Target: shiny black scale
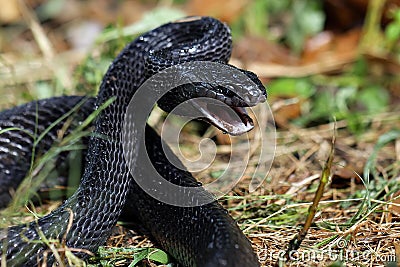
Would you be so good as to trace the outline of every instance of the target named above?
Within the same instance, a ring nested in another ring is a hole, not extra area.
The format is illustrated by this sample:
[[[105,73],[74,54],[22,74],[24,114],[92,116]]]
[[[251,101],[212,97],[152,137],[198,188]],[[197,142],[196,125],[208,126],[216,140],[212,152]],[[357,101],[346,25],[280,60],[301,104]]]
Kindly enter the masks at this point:
[[[65,246],[77,249],[84,249],[95,252],[99,246],[104,244],[124,208],[124,218],[140,222],[163,248],[185,266],[258,266],[259,264],[249,242],[226,211],[216,202],[198,207],[184,208],[167,205],[154,199],[141,190],[131,177],[123,156],[120,134],[124,116],[124,111],[136,89],[151,75],[172,64],[177,64],[176,58],[167,58],[163,59],[148,57],[167,47],[181,55],[179,62],[194,60],[205,60],[221,62],[227,62],[230,56],[231,42],[229,29],[217,20],[207,17],[189,19],[164,25],[147,33],[133,41],[121,52],[108,69],[94,104],[92,99],[83,105],[79,114],[85,114],[101,105],[112,96],[116,100],[97,117],[94,127],[95,136],[90,137],[85,168],[81,183],[75,194],[52,213],[27,225],[16,226],[0,230],[0,257],[6,259],[8,266],[34,266],[43,260],[44,252],[48,249],[44,243],[36,242],[29,242],[25,240],[40,240],[39,231],[49,239],[65,239]],[[77,97],[61,97],[41,101],[6,111],[0,115],[1,129],[15,126],[40,132],[83,98]],[[17,131],[9,131],[0,138],[3,155],[8,158],[3,160],[0,180],[9,178],[10,173],[22,178],[29,167],[25,159],[29,158],[31,140],[29,136]],[[170,164],[162,151],[160,137],[148,126],[145,135],[148,153],[157,170],[166,179],[174,183],[191,186],[199,186],[189,172],[177,168]],[[38,150],[45,151],[56,138],[55,132],[50,132],[42,141]],[[194,54],[186,55],[186,47],[196,43],[202,43]],[[14,154],[25,157],[19,165],[21,170],[16,170],[11,166],[19,160]],[[146,170],[138,166],[136,175],[146,178]],[[2,203],[6,203],[10,199],[7,190],[2,190],[0,195],[6,196]],[[72,212],[73,218],[72,228],[67,231],[67,223]],[[43,119],[37,110],[51,110]],[[15,181],[6,181],[5,187],[16,187]],[[48,264],[53,264],[55,260],[51,253],[46,260]],[[87,258],[85,253],[75,253],[80,257]],[[10,122],[6,119],[15,115],[16,119]],[[137,154],[145,148],[135,147]],[[33,122],[39,121],[40,128]],[[98,138],[99,134],[108,138]],[[199,35],[193,36],[193,31]]]

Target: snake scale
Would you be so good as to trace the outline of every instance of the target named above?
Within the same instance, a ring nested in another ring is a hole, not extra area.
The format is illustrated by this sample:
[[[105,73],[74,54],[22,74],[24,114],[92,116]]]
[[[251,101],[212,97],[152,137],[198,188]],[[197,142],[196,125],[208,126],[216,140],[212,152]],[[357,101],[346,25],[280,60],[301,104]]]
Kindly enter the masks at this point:
[[[141,189],[132,178],[122,152],[121,135],[126,107],[140,85],[152,75],[172,65],[194,61],[209,61],[227,64],[231,53],[231,37],[229,28],[224,24],[210,17],[190,17],[176,22],[165,24],[138,37],[124,48],[112,63],[102,81],[98,95],[95,99],[87,99],[78,109],[79,121],[111,98],[115,100],[99,114],[94,123],[94,134],[90,137],[83,176],[77,191],[60,206],[49,214],[27,224],[14,226],[0,230],[0,260],[7,266],[35,266],[40,263],[55,264],[58,260],[49,252],[45,242],[33,242],[44,239],[59,239],[66,247],[74,248],[75,254],[84,259],[89,256],[78,249],[95,252],[99,246],[104,244],[120,216],[125,220],[137,221],[147,230],[158,244],[184,266],[260,266],[250,243],[224,208],[215,201],[205,205],[192,207],[182,207],[166,204],[150,196]],[[32,102],[0,113],[0,131],[9,128],[21,128],[25,131],[4,131],[0,136],[0,205],[4,206],[11,200],[10,189],[15,189],[29,169],[33,143],[32,134],[38,134],[85,98],[80,96],[63,96]],[[244,70],[240,70],[256,84],[246,101],[240,100],[230,90],[214,84],[201,86],[193,91],[193,86],[180,88],[181,95],[167,95],[158,105],[168,112],[181,101],[201,96],[218,98],[230,104],[243,119],[243,124],[247,124],[249,119],[243,113],[243,106],[253,106],[265,100],[267,92],[255,74]],[[145,143],[147,147],[134,146],[133,155],[145,150],[157,171],[167,180],[175,184],[195,187],[200,185],[187,170],[171,164],[165,155],[172,153],[153,129],[146,125]],[[44,136],[35,149],[36,154],[48,150],[57,138],[57,133],[65,121],[61,121]],[[147,170],[138,165],[133,175],[147,179]],[[67,225],[72,215],[72,225]],[[211,112],[207,115],[218,116]]]

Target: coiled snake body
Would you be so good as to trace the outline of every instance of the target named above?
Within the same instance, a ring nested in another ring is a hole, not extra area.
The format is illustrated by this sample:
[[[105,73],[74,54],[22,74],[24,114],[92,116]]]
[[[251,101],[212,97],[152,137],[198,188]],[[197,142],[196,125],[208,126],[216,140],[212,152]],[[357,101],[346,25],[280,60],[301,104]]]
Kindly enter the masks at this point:
[[[226,211],[215,201],[206,205],[194,207],[178,207],[163,203],[146,194],[135,182],[132,178],[122,152],[121,135],[126,108],[136,90],[149,76],[171,65],[194,60],[227,62],[231,52],[231,39],[229,29],[217,20],[207,17],[194,17],[161,26],[141,36],[125,47],[113,62],[104,77],[96,100],[89,99],[79,110],[83,117],[109,99],[114,98],[113,102],[100,113],[95,122],[94,135],[90,138],[84,172],[79,188],[67,201],[48,215],[26,225],[14,226],[0,231],[0,261],[8,266],[34,266],[41,262],[53,263],[57,260],[51,254],[45,259],[43,255],[48,248],[45,242],[31,242],[46,239],[59,239],[68,247],[76,250],[83,249],[95,252],[100,245],[104,244],[124,208],[123,217],[140,222],[151,234],[158,243],[182,264],[186,266],[258,266],[258,261],[249,242]],[[31,103],[0,113],[0,130],[12,127],[23,128],[26,132],[6,131],[0,137],[0,205],[5,205],[10,199],[9,188],[15,188],[28,171],[33,142],[31,137],[27,132],[40,132],[84,98],[75,96],[65,96]],[[169,162],[165,155],[166,146],[161,144],[162,140],[150,127],[146,127],[146,148],[135,146],[133,154],[145,149],[158,172],[167,180],[178,185],[199,186],[189,172],[176,167]],[[243,127],[247,131],[246,125],[250,120],[240,107],[254,105],[265,100],[266,94],[265,89],[253,73],[242,71],[257,84],[258,93],[254,97],[254,91],[249,101],[232,101],[241,105],[235,109],[243,120]],[[211,86],[190,92],[183,91],[183,95],[190,98],[204,95],[221,96],[225,99],[233,98],[231,91]],[[57,127],[53,128],[41,142],[36,151],[48,149],[56,138]],[[168,111],[176,104],[176,96],[172,102],[167,94],[165,101],[159,103],[162,108]],[[146,177],[146,170],[138,166],[135,175]],[[85,258],[86,254],[77,251],[78,256]],[[73,219],[72,224],[68,227],[71,214]],[[216,122],[218,128],[224,128]],[[218,116],[211,113],[207,116]]]

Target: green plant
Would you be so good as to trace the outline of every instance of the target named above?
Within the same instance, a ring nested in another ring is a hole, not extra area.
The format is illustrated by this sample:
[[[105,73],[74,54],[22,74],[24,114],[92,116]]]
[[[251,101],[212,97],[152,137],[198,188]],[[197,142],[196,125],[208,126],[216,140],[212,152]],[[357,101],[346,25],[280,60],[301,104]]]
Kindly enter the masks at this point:
[[[397,53],[395,52],[400,52],[400,47],[399,43],[400,39],[400,8],[397,8],[392,11],[391,16],[393,20],[388,24],[385,30],[385,34],[386,46],[388,50]]]
[[[159,249],[153,248],[121,248],[113,247],[109,248],[103,247],[99,247],[98,252],[98,257],[92,258],[92,262],[99,262],[99,264],[90,264],[91,267],[96,266],[104,266],[102,267],[114,266],[118,263],[125,263],[124,267],[125,266],[133,267],[138,265],[141,261],[146,259],[163,264],[166,264],[170,262],[168,255],[163,251]],[[129,265],[125,264],[129,263]]]
[[[232,25],[234,36],[244,35],[243,33],[266,38],[272,40],[282,41],[290,47],[297,54],[301,52],[306,38],[319,32],[323,29],[325,18],[320,1],[312,0],[302,0],[292,1],[288,0],[278,1],[273,1],[255,0],[248,6],[241,17]],[[275,25],[279,25],[283,34],[277,35],[268,30]]]

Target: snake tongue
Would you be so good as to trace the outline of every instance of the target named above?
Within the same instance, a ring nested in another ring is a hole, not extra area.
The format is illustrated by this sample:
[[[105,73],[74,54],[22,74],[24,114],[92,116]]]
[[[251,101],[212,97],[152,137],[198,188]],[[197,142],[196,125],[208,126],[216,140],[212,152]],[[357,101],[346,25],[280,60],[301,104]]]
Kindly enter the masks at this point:
[[[213,103],[207,103],[200,101],[196,101],[197,107],[204,117],[203,119],[207,121],[215,126],[224,132],[234,136],[240,135],[245,133],[253,129],[254,125],[252,120],[244,107],[230,107],[226,105],[220,105]]]

